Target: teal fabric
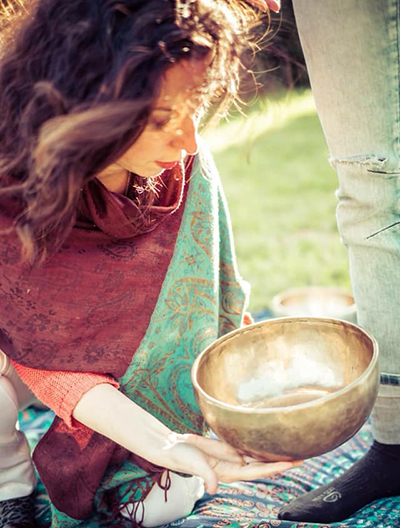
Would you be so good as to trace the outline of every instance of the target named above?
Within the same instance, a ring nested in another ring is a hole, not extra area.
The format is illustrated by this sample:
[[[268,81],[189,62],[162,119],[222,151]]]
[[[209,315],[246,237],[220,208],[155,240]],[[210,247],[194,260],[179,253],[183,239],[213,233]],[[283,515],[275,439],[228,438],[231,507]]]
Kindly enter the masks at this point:
[[[215,496],[206,495],[196,505],[191,515],[168,525],[168,528],[176,527],[187,528],[218,528],[227,527],[250,528],[394,528],[400,525],[400,497],[380,500],[363,509],[344,522],[328,525],[290,522],[277,520],[277,513],[284,503],[310,490],[327,483],[347,469],[364,454],[372,440],[370,424],[366,424],[355,437],[339,448],[323,456],[308,460],[302,466],[284,474],[276,474],[272,478],[249,482],[240,482],[229,485],[221,484]],[[31,409],[21,414],[21,429],[25,431],[32,448],[51,424],[53,416],[52,412],[42,413]],[[40,527],[48,526],[51,519],[50,505],[44,488],[40,482],[37,488],[36,507],[37,519]],[[123,520],[120,525],[121,528],[131,528],[129,521]],[[86,526],[94,528],[100,525],[93,521]],[[68,519],[64,519],[64,526],[70,526]]]
[[[218,175],[211,158],[203,152],[196,160],[192,171],[184,213],[173,256],[148,329],[125,374],[120,380],[121,391],[177,433],[191,432],[201,434],[205,431],[205,424],[196,402],[190,379],[191,366],[199,353],[221,335],[240,326],[246,302],[245,284],[239,276],[236,267],[228,214]],[[151,483],[151,476],[130,461],[126,461],[117,469],[111,466],[106,473],[96,495],[93,516],[85,522],[75,520],[62,513],[52,506],[52,528],[70,527],[95,528],[106,521],[110,513],[109,492],[113,489],[113,497],[119,502],[140,500]]]

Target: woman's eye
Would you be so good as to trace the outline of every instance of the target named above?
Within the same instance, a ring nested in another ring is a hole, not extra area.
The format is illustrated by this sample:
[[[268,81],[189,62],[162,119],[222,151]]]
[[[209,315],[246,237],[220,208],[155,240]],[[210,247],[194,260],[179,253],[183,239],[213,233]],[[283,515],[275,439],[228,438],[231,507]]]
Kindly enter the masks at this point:
[[[165,127],[170,122],[170,118],[166,119],[160,120],[151,119],[149,123],[153,128],[159,130]]]

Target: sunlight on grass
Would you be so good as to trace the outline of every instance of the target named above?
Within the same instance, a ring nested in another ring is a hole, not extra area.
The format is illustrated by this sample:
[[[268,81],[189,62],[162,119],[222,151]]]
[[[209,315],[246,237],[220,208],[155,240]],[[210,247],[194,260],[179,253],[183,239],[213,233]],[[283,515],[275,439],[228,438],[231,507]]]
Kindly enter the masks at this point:
[[[291,120],[299,116],[315,113],[315,106],[311,91],[300,93],[294,92],[282,95],[277,99],[263,99],[245,109],[246,116],[233,116],[222,122],[217,129],[206,132],[204,136],[206,140],[210,140],[213,152],[216,153],[224,150],[227,148],[240,145],[246,143],[247,149],[252,148],[252,146],[260,136],[283,127]],[[262,119],[259,118],[262,113]]]
[[[282,95],[271,100],[260,101],[248,109],[248,118],[236,115],[213,131],[208,131],[205,137],[212,150],[223,181],[230,208],[235,239],[239,268],[242,274],[252,285],[251,310],[256,311],[269,306],[273,295],[289,287],[307,285],[327,285],[349,287],[347,257],[346,250],[340,243],[335,217],[337,178],[327,161],[328,152],[315,109],[310,91],[294,92],[287,95]]]

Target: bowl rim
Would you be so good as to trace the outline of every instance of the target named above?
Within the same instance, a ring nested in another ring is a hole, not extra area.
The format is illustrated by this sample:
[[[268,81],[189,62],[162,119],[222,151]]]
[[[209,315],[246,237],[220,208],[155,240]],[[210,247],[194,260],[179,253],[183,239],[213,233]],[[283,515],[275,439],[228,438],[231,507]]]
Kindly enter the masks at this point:
[[[236,329],[222,336],[206,347],[198,356],[192,366],[191,371],[191,379],[193,387],[202,394],[205,399],[226,409],[245,414],[272,414],[278,411],[283,412],[287,412],[292,409],[296,409],[303,408],[307,409],[328,400],[334,399],[352,390],[355,385],[359,383],[362,379],[370,375],[377,365],[379,357],[379,347],[377,341],[368,331],[356,324],[337,318],[331,318],[300,316],[267,319]],[[238,405],[229,404],[211,396],[202,388],[197,380],[197,375],[200,363],[203,357],[216,345],[233,338],[245,329],[249,329],[269,323],[273,324],[285,321],[305,322],[310,321],[315,321],[326,322],[334,324],[343,323],[356,329],[366,335],[372,341],[372,357],[370,363],[363,373],[349,384],[339,390],[316,399],[306,402],[288,406],[265,408],[256,408]]]

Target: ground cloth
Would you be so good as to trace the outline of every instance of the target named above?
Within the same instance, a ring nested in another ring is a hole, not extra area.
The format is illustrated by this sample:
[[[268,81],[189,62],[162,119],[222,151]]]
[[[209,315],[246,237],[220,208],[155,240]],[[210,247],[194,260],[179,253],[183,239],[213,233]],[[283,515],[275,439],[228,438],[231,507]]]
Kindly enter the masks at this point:
[[[354,461],[361,457],[371,442],[370,427],[368,423],[356,436],[341,447],[326,455],[306,461],[302,467],[292,470],[284,475],[277,475],[271,478],[250,483],[246,482],[220,486],[216,495],[206,496],[196,504],[194,512],[185,519],[172,523],[167,527],[196,528],[220,528],[225,527],[248,528],[362,528],[394,528],[400,526],[400,497],[377,501],[362,510],[345,522],[327,525],[304,523],[294,523],[290,521],[280,521],[276,519],[277,513],[283,503],[303,493],[328,482],[350,467]],[[32,448],[48,428],[53,418],[52,412],[40,412],[30,409],[21,414],[21,429],[25,431]],[[42,527],[50,520],[49,506],[43,486],[39,483],[36,501],[37,519]],[[130,528],[128,520],[125,528]],[[87,528],[99,528],[93,525]]]

